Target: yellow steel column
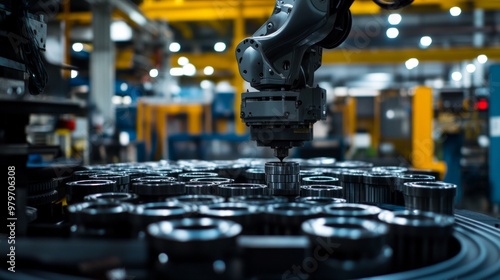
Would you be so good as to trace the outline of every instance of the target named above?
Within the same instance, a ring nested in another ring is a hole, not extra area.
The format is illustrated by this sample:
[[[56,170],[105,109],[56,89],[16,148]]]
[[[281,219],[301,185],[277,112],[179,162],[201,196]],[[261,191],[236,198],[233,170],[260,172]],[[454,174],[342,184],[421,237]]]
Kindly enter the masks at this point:
[[[243,11],[243,0],[238,0],[238,16],[234,20],[234,35],[232,47],[232,52],[234,61],[233,65],[233,85],[235,89],[235,100],[234,104],[235,118],[235,132],[238,134],[244,134],[246,131],[246,127],[240,117],[241,107],[241,94],[244,90],[243,85],[243,80],[239,74],[238,65],[236,61],[235,54],[237,46],[245,37],[245,23]]]
[[[433,111],[433,103],[432,90],[430,87],[416,87],[414,91],[412,106],[412,154],[411,158],[413,167],[419,169],[429,169],[437,171],[440,173],[441,178],[443,178],[446,171],[446,164],[443,162],[434,162],[434,142],[432,137]]]

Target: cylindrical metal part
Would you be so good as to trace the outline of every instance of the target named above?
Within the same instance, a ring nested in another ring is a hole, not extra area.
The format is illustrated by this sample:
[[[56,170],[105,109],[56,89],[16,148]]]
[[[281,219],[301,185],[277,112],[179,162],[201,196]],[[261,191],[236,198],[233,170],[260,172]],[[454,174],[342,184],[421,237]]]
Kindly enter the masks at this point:
[[[186,173],[182,173],[178,175],[178,180],[183,182],[187,182],[191,181],[191,179],[199,178],[212,177],[217,177],[218,175],[217,173],[213,172],[190,172]]]
[[[340,182],[339,178],[328,176],[311,176],[309,177],[303,177],[302,180],[302,185],[333,185],[340,186]]]
[[[102,201],[119,202],[135,203],[138,199],[138,195],[137,194],[129,193],[121,193],[107,192],[105,193],[98,193],[85,196],[84,199],[86,201]]]
[[[341,180],[341,185],[343,188],[344,193],[344,197],[348,203],[359,203],[364,202],[366,194],[364,183],[363,184],[364,179],[364,175],[366,171],[358,169],[348,169],[350,170],[341,169],[343,170],[339,176]]]
[[[377,216],[383,211],[381,209],[375,206],[368,205],[362,204],[344,203],[339,203],[337,204],[333,204],[324,206],[321,208],[322,212],[325,216],[334,217],[350,217],[364,219],[377,220]]]
[[[106,201],[94,201],[90,202],[86,202],[69,205],[67,209],[71,220],[77,226],[71,229],[74,235],[88,237],[120,237],[125,238],[131,236],[130,225],[128,218],[128,214],[131,209],[133,209],[133,205],[125,203]]]
[[[309,219],[317,218],[320,212],[320,207],[304,203],[293,203],[283,203],[266,205],[260,210],[263,211],[266,222],[266,228],[267,234],[282,235],[296,235],[300,234],[300,227],[303,222]]]
[[[438,213],[453,215],[454,201],[457,186],[449,183],[438,181],[431,182],[427,181],[423,181],[421,182],[412,182],[404,184],[404,193],[405,205],[407,209],[413,209]]]
[[[185,182],[186,192],[187,195],[209,195],[213,194],[214,188],[218,185],[214,183],[204,182],[191,181],[189,182]]]
[[[154,175],[152,176],[148,176],[152,174],[150,174],[147,176],[135,178],[131,180],[129,187],[129,191],[133,193],[135,193],[135,186],[139,183],[143,182],[147,182],[162,181],[160,182],[169,181],[177,181],[177,179],[173,177],[164,176],[167,174],[162,173],[158,173],[158,176]]]
[[[245,178],[246,178],[248,183],[260,183],[265,184],[266,180],[264,179],[266,178],[265,173],[265,169],[263,168],[250,168],[245,171]]]
[[[302,231],[309,237],[310,245],[308,252],[307,257],[321,256],[322,260],[317,262],[317,269],[311,273],[312,279],[348,279],[361,278],[383,274],[389,271],[392,251],[387,244],[388,228],[385,224],[373,221],[355,218],[318,218],[306,221],[302,225]]]
[[[182,204],[185,204],[189,206],[195,206],[206,205],[224,202],[224,198],[219,196],[209,195],[183,195],[181,196],[171,197],[166,200],[166,202],[174,202]]]
[[[336,162],[334,165],[335,168],[355,169],[365,169],[372,168],[373,166],[373,164],[368,162],[360,161],[342,161],[340,162]]]
[[[264,205],[287,202],[289,200],[285,197],[283,197],[264,195],[252,195],[248,196],[241,196],[231,197],[229,198],[229,202],[240,203],[244,203],[254,205]]]
[[[150,179],[138,181],[134,183],[135,193],[139,195],[142,202],[156,202],[164,201],[165,198],[173,196],[183,195],[186,191],[185,184],[182,182],[160,179]]]
[[[116,181],[116,188],[113,192],[120,192],[127,193],[129,190],[130,176],[126,174],[122,173],[100,173],[102,174],[97,174],[89,176],[89,179],[100,180],[109,180]]]
[[[206,205],[203,205],[199,207],[198,211],[202,217],[205,217],[219,219],[230,220],[239,224],[242,226],[242,234],[254,234],[263,233],[258,229],[262,229],[263,221],[262,213],[258,210],[258,206],[244,203],[235,203],[229,202],[227,203],[222,203]]]
[[[297,162],[285,162],[267,162],[265,165],[266,179],[266,183],[271,191],[272,195],[285,196],[294,196],[299,195],[300,189],[300,175],[299,177],[300,167]]]
[[[394,181],[395,187],[392,204],[403,206],[405,205],[404,202],[404,196],[403,192],[404,188],[404,183],[412,182],[425,181],[435,181],[435,177],[429,175],[419,174],[398,174]]]
[[[373,172],[368,172],[363,175],[364,177],[365,193],[366,191],[365,201],[368,203],[384,203],[388,204],[391,203],[391,195],[395,189],[394,182],[395,175],[391,173],[386,172],[382,172],[372,171]]]
[[[372,168],[372,171],[376,172],[380,172],[395,173],[402,174],[408,171],[408,168],[400,166],[377,166]]]
[[[396,212],[384,211],[379,215],[379,220],[389,225],[390,236],[389,241],[394,251],[393,260],[393,268],[400,271],[414,269],[429,265],[435,264],[448,258],[450,253],[449,246],[452,236],[454,220],[452,216],[443,215],[427,212],[405,210]]]
[[[300,195],[302,197],[324,197],[343,198],[343,190],[341,186],[333,185],[328,185],[318,184],[316,185],[305,185],[301,186]]]
[[[268,187],[266,185],[262,184],[237,183],[236,183],[230,184],[222,184],[217,186],[217,195],[224,197],[243,196],[256,195],[266,195],[268,191],[267,192]]]
[[[66,185],[66,197],[68,204],[70,204],[83,201],[85,196],[96,193],[109,192],[113,192],[116,188],[116,181],[108,180],[83,180],[79,181],[69,182]]]
[[[166,253],[169,258],[174,261],[181,261],[186,260],[190,261],[197,260],[215,260],[226,257],[232,252],[236,245],[236,237],[241,233],[242,229],[241,225],[231,221],[207,218],[186,218],[188,219],[166,221],[150,224],[147,229],[149,248],[153,256],[157,256],[161,253]]]
[[[305,203],[315,205],[326,205],[336,203],[346,203],[346,200],[342,198],[326,197],[318,197],[311,196],[307,197],[300,197],[296,198],[296,202],[301,203]]]
[[[130,212],[130,216],[133,228],[134,235],[140,234],[141,232],[146,230],[147,226],[152,223],[158,222],[163,220],[167,220],[180,219],[188,217],[193,217],[195,213],[192,208],[186,205],[173,202],[155,202],[151,203],[148,203],[136,205]]]

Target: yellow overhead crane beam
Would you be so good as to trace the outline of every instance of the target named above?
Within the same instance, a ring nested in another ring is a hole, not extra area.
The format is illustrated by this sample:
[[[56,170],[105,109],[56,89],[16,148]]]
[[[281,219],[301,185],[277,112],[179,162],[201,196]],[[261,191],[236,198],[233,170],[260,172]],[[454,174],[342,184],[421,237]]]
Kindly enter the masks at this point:
[[[239,17],[246,19],[255,19],[268,18],[272,11],[274,0],[247,0],[243,1],[235,0],[220,0],[216,1],[208,0],[144,0],[140,7],[141,11],[150,19],[155,20],[165,20],[169,22],[190,21],[204,21],[233,20]],[[500,1],[496,0],[415,0],[410,7],[405,9],[407,11],[414,9],[419,12],[430,12],[445,11],[454,6],[458,6],[465,10],[477,8],[487,10],[500,10]],[[376,14],[387,11],[382,10],[370,0],[356,0],[351,7],[352,14],[357,15]],[[91,23],[91,12],[75,12],[65,16],[60,13],[59,18],[82,23]],[[122,18],[122,16],[114,14],[116,18]],[[240,4],[243,8],[240,12]]]
[[[329,50],[323,52],[323,65],[334,64],[387,64],[402,63],[411,58],[416,58],[421,62],[458,62],[466,60],[472,60],[481,54],[486,54],[490,60],[500,60],[500,48],[470,48],[455,48],[445,49],[441,48],[421,49],[379,49],[375,50],[365,49],[348,50],[344,49]],[[235,55],[230,51],[225,53],[206,53],[200,54],[182,53],[173,55],[172,60],[174,63],[182,56],[186,56],[197,69],[202,69],[207,66],[212,66],[217,71],[229,71],[234,72],[236,63]]]

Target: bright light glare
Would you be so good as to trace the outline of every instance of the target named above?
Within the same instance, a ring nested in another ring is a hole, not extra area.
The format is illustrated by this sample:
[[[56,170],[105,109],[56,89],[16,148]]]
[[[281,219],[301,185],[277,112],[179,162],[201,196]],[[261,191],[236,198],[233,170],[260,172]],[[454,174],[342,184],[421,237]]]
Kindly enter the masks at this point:
[[[174,67],[170,69],[170,75],[172,76],[176,76],[176,77],[184,75],[183,74],[183,68],[179,67]]]
[[[122,146],[127,146],[130,142],[130,136],[128,132],[122,131],[121,133],[120,131],[119,137],[119,141]]]
[[[132,98],[129,96],[124,96],[122,102],[124,103],[122,104],[128,105],[132,103]]]
[[[213,83],[208,80],[203,80],[202,82],[201,80],[200,87],[203,89],[207,89],[211,88],[212,84]]]
[[[390,16],[389,14],[388,20],[389,24],[393,25],[397,25],[401,22],[402,18],[400,14],[391,14]]]
[[[420,43],[422,47],[427,47],[431,45],[432,43],[432,38],[429,36],[424,36],[420,39]]]
[[[169,51],[175,53],[180,51],[181,47],[181,45],[180,44],[176,42],[172,42],[169,46]]]
[[[150,77],[155,78],[157,77],[159,73],[157,69],[151,69],[149,72]]]
[[[76,78],[78,75],[78,71],[76,70],[71,70],[70,74],[71,78]]]
[[[214,49],[217,52],[223,52],[226,48],[226,44],[222,42],[217,42],[216,44],[215,42]]]
[[[410,58],[412,59],[407,60],[405,63],[406,68],[409,70],[416,68],[419,64],[419,60],[415,58]]]
[[[189,63],[189,59],[186,57],[182,56],[178,58],[178,61],[177,61],[180,66],[184,66],[188,64]]]
[[[196,73],[196,67],[192,64],[185,64],[187,65],[183,66],[183,74],[186,76],[194,76]]]
[[[119,42],[128,41],[132,39],[133,35],[133,31],[132,29],[126,22],[122,21],[115,21],[111,23],[111,37],[112,41]]]
[[[399,30],[396,28],[392,27],[387,30],[386,34],[388,38],[393,39],[397,37],[398,37],[399,33]]]
[[[212,75],[214,72],[214,68],[212,66],[208,66],[204,68],[204,74],[208,76]]]
[[[466,67],[466,71],[469,73],[474,73],[476,70],[476,66],[473,64],[468,64]]]
[[[127,91],[128,89],[128,85],[125,83],[121,83],[120,86],[120,90],[123,91]]]
[[[78,52],[82,51],[84,47],[82,43],[77,43],[79,42],[75,43],[72,46],[73,51]]]
[[[482,54],[481,56],[480,54],[477,58],[478,62],[482,64],[486,63],[488,61],[488,57],[486,55]]]
[[[451,15],[455,17],[460,15],[462,11],[460,7],[455,7],[457,6],[450,8],[449,12],[450,12]]]
[[[118,105],[122,104],[123,98],[121,96],[115,95],[112,98],[112,103],[116,105]]]
[[[454,81],[460,81],[462,78],[462,74],[460,72],[456,71],[457,72],[453,72],[451,76]]]

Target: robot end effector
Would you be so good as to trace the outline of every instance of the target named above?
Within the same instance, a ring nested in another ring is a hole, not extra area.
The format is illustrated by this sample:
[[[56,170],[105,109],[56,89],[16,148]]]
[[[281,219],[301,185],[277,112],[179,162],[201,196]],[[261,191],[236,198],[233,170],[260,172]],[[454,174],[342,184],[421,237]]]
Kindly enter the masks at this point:
[[[250,37],[243,40],[236,48],[236,56],[241,76],[259,91],[242,93],[241,118],[250,128],[251,139],[256,141],[259,146],[267,146],[273,148],[276,156],[281,160],[287,156],[290,148],[302,145],[304,141],[312,140],[313,134],[312,127],[315,122],[326,118],[326,90],[314,86],[314,72],[321,66],[322,48],[335,48],[345,41],[350,31],[352,21],[349,9],[354,0],[278,0],[270,18]],[[414,0],[372,0],[385,9],[397,9],[410,4]]]

